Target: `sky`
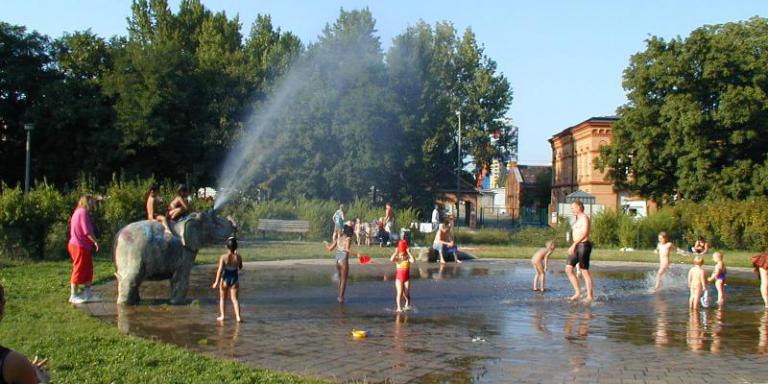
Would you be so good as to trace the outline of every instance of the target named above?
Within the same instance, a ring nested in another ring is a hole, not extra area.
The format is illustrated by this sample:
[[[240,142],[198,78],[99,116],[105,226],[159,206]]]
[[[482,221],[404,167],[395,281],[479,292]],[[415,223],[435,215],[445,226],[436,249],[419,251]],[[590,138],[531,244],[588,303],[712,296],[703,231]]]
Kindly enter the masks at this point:
[[[315,41],[324,26],[335,20],[341,7],[347,10],[368,7],[376,20],[383,48],[388,49],[394,37],[421,19],[432,24],[438,21],[451,21],[460,32],[471,27],[488,56],[497,62],[498,69],[510,82],[515,97],[507,114],[519,128],[519,164],[545,165],[552,161],[548,138],[593,116],[614,116],[617,107],[627,102],[622,85],[622,75],[631,55],[644,49],[644,41],[652,35],[668,39],[685,36],[700,26],[743,20],[755,16],[768,17],[768,0],[693,0],[598,1],[594,0],[506,1],[461,1],[351,0],[347,1],[237,0],[202,0],[206,7],[214,11],[225,11],[228,16],[239,15],[245,36],[258,14],[270,14],[275,26],[298,35],[304,43]],[[24,26],[55,38],[63,33],[89,29],[101,36],[126,35],[126,19],[130,14],[131,0],[3,0],[0,9],[0,21]],[[178,10],[178,0],[169,0],[172,10]]]

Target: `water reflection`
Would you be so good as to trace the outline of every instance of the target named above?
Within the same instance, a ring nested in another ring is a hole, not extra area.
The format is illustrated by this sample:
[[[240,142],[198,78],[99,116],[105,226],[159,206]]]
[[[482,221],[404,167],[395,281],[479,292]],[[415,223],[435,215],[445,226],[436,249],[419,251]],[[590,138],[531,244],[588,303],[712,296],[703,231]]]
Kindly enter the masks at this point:
[[[564,326],[564,338],[568,341],[566,344],[566,352],[568,359],[573,371],[578,372],[585,366],[589,356],[589,346],[587,342],[587,338],[590,330],[590,323],[593,318],[591,307],[586,307],[583,312],[576,310],[572,310],[567,316]]]
[[[656,346],[665,347],[670,343],[669,307],[666,301],[662,297],[657,295],[655,298],[654,303],[657,317],[656,324],[656,328],[654,334],[654,341]]]
[[[690,309],[689,314],[688,325],[686,337],[686,342],[689,348],[693,351],[701,351],[704,347],[704,332],[701,326],[701,318],[702,314],[696,309]]]
[[[763,313],[760,319],[758,330],[759,337],[758,340],[758,353],[764,354],[768,354],[768,310],[763,312]]]
[[[710,333],[711,339],[710,352],[714,353],[718,353],[722,351],[723,346],[723,342],[724,324],[723,326],[724,312],[721,305],[716,311],[715,309],[714,317],[712,320]]]
[[[532,320],[533,318],[533,329],[539,332],[543,333],[547,335],[551,335],[551,331],[548,329],[544,323],[544,310],[539,306],[534,306],[533,309]]]

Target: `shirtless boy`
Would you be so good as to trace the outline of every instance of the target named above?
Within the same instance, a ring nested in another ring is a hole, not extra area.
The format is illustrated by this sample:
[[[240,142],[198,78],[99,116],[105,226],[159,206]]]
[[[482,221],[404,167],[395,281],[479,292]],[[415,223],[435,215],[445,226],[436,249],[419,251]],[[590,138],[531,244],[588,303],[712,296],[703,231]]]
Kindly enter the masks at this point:
[[[689,309],[695,310],[699,309],[701,296],[707,285],[706,280],[705,272],[702,266],[703,264],[703,258],[700,256],[695,256],[693,261],[694,265],[690,270],[688,276],[688,285],[690,290],[689,305]]]
[[[550,240],[546,244],[546,246],[537,250],[532,257],[531,262],[534,268],[535,274],[533,282],[533,291],[545,291],[545,281],[548,264],[548,259],[554,250],[555,248],[555,242]]]
[[[573,270],[576,265],[578,265],[585,282],[585,287],[587,291],[586,302],[591,302],[593,299],[593,284],[589,269],[590,258],[592,245],[589,239],[590,231],[590,219],[584,212],[584,205],[580,200],[576,200],[570,205],[575,218],[572,228],[572,234],[573,244],[569,247],[567,263],[565,270],[569,280],[573,287],[575,292],[569,300],[572,301],[578,300],[581,296],[581,291],[578,278]]]
[[[668,269],[670,261],[669,257],[671,249],[675,247],[675,245],[669,241],[668,235],[664,232],[660,232],[658,236],[658,243],[656,248],[654,252],[659,255],[660,266],[656,276],[656,281],[654,291],[657,291],[661,288],[662,280],[666,273]]]

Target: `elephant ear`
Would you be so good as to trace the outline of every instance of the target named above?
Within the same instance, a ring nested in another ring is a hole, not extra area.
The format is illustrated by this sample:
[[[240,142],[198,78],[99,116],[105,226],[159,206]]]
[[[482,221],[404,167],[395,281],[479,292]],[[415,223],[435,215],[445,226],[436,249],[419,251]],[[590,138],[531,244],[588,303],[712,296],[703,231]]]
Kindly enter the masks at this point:
[[[183,246],[191,250],[196,251],[202,247],[202,243],[201,220],[199,215],[190,215],[180,226],[179,234]]]

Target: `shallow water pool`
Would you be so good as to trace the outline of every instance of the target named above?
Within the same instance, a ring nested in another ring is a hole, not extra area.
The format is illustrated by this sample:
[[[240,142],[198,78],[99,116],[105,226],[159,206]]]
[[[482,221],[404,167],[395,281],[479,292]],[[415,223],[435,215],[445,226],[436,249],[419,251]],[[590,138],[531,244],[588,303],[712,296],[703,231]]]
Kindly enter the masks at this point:
[[[447,382],[546,382],[561,381],[616,382],[635,380],[650,382],[765,382],[768,378],[768,316],[763,308],[754,274],[729,269],[727,306],[688,312],[685,279],[688,266],[673,266],[665,288],[658,294],[651,293],[654,269],[641,265],[609,266],[593,263],[596,299],[592,305],[567,303],[572,291],[563,272],[563,262],[550,262],[546,293],[531,292],[532,269],[527,261],[477,261],[456,265],[417,264],[410,270],[414,310],[401,315],[394,312],[394,266],[379,259],[368,265],[351,264],[346,305],[336,304],[335,269],[331,260],[247,263],[241,275],[241,300],[244,323],[235,324],[227,301],[227,320],[217,324],[217,292],[210,289],[215,266],[194,267],[188,305],[166,306],[168,283],[145,283],[142,287],[142,306],[121,308],[114,305],[115,285],[110,283],[94,288],[106,301],[82,306],[95,316],[115,325],[123,332],[178,345],[210,355],[242,361],[253,366],[343,381],[443,383]],[[362,341],[351,338],[351,329],[368,329],[371,335]]]

